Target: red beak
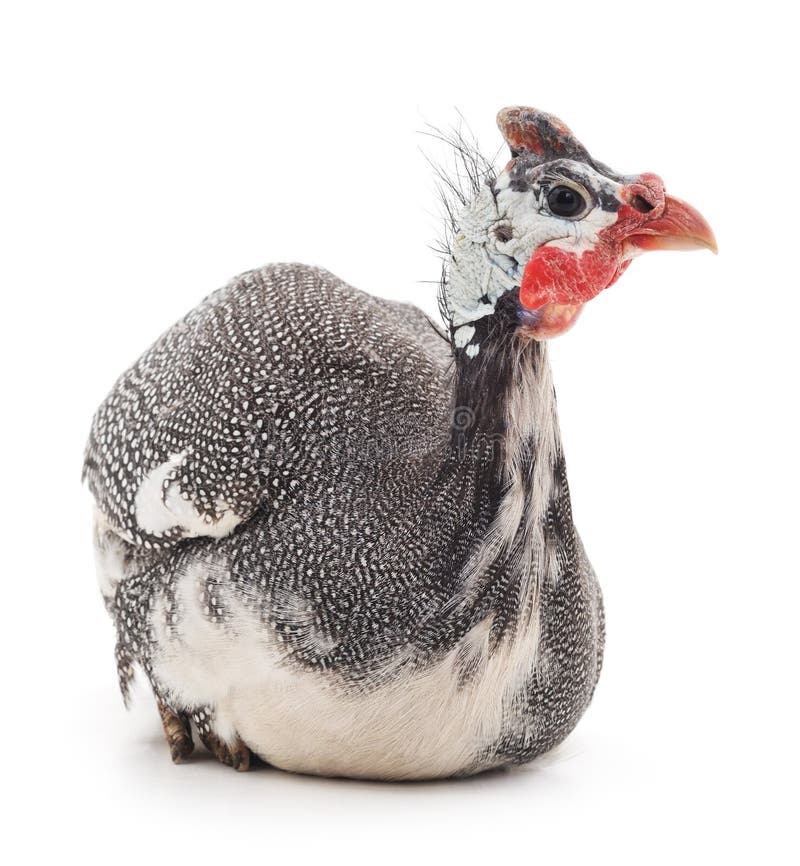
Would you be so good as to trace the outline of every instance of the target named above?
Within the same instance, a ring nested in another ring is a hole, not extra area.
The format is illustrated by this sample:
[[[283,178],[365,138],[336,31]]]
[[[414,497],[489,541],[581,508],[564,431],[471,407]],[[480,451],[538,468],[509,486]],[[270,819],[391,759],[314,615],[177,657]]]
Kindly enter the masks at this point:
[[[640,225],[628,236],[627,240],[641,250],[674,250],[709,249],[716,254],[718,250],[717,245],[712,229],[699,212],[682,200],[666,195],[663,212],[656,218]]]

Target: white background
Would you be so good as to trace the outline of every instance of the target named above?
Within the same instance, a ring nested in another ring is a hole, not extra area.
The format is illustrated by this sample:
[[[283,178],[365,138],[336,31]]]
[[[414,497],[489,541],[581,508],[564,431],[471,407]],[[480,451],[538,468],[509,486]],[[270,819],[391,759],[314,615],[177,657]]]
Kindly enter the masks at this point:
[[[2,81],[3,488],[2,625],[4,847],[14,862],[337,862],[797,863],[797,485],[798,173],[796,44],[781,4],[624,3],[384,4],[76,2],[6,4],[0,22]],[[82,448],[93,411],[120,372],[167,326],[236,272],[273,260],[322,264],[356,286],[435,310],[437,218],[431,173],[419,149],[446,156],[419,133],[426,121],[447,127],[462,112],[489,153],[500,147],[493,115],[511,103],[532,104],[560,115],[597,156],[622,171],[652,170],[705,214],[717,232],[721,255],[656,253],[635,262],[620,283],[591,303],[573,331],[551,345],[576,520],[605,591],[608,620],[607,662],[593,706],[561,750],[524,769],[465,781],[394,786],[303,778],[265,769],[243,776],[208,760],[172,767],[149,694],[126,714],[116,691],[112,631],[94,583],[87,502],[79,484]]]

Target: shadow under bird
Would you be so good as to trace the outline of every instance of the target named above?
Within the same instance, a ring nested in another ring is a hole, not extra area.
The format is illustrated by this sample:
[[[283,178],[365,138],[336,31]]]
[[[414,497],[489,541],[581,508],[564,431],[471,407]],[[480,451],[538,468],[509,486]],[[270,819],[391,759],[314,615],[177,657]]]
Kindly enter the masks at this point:
[[[94,417],[83,470],[95,503],[94,537],[101,590],[116,627],[118,676],[125,698],[137,667],[151,682],[174,761],[188,758],[196,735],[222,762],[246,770],[253,755],[276,767],[303,773],[385,779],[414,779],[463,775],[528,761],[566,738],[590,702],[600,672],[604,639],[602,596],[573,522],[546,342],[571,327],[587,301],[612,284],[642,250],[716,248],[712,231],[695,209],[668,194],[655,174],[622,176],[592,158],[560,119],[528,107],[511,107],[497,116],[512,158],[501,172],[460,142],[470,188],[453,212],[441,301],[446,330],[440,331],[415,307],[362,294],[322,268],[277,263],[244,273],[213,294],[167,332],[119,379]]]

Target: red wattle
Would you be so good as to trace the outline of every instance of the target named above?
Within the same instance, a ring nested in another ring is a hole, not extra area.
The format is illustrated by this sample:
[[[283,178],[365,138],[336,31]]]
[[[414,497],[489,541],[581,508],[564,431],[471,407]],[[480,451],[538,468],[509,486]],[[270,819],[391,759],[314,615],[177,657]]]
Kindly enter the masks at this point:
[[[548,303],[565,304],[581,304],[591,299],[614,282],[624,268],[620,267],[619,254],[613,245],[600,244],[594,248],[578,254],[557,247],[545,245],[539,248],[530,259],[524,270],[520,290],[520,303],[529,310],[536,310]]]

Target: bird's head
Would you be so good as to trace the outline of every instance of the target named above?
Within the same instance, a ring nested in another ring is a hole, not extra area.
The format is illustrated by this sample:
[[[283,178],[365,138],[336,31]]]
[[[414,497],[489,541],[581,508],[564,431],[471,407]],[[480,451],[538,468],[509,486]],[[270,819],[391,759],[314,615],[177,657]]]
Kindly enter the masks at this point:
[[[563,122],[551,115],[528,107],[507,107],[498,113],[498,125],[513,156],[502,172],[482,186],[458,218],[444,300],[457,347],[474,357],[480,350],[479,322],[494,313],[499,298],[513,291],[517,300],[516,327],[534,339],[546,339],[564,333],[575,321],[586,302],[613,284],[637,255],[646,250],[707,248],[716,251],[715,239],[709,225],[697,211],[682,201],[666,194],[663,181],[653,173],[623,176],[594,160]]]

